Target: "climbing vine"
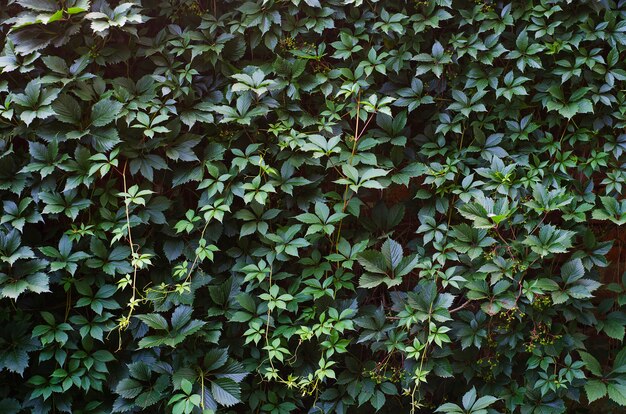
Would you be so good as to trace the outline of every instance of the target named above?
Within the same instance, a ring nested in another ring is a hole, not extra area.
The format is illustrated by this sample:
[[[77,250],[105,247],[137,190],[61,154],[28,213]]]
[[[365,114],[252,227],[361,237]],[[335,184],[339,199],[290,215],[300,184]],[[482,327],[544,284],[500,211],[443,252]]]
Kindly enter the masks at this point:
[[[626,221],[626,131],[626,0],[250,0],[2,0],[0,10],[0,412],[9,414],[154,412],[178,414],[241,413],[511,413],[622,412],[626,404],[625,273],[621,227]]]

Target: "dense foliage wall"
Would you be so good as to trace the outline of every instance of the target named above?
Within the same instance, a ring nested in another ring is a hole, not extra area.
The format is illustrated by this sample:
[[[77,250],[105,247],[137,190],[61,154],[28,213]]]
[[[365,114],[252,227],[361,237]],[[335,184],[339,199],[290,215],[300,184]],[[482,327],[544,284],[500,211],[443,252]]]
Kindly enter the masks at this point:
[[[507,413],[620,412],[626,403],[625,293],[621,227],[626,221],[626,91],[626,0],[486,0],[231,0],[4,0],[0,6],[0,209],[0,413],[227,413],[355,413],[386,412]]]

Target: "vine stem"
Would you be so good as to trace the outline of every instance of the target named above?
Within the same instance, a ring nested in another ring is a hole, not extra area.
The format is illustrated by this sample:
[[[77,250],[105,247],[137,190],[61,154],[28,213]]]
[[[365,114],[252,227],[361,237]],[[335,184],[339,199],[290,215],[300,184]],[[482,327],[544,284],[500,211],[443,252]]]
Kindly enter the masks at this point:
[[[418,404],[415,398],[415,395],[419,389],[420,383],[418,377],[411,393],[411,414],[415,414],[415,410]],[[426,355],[426,350],[427,352],[429,344],[428,341],[428,334],[427,336],[425,345],[420,358],[419,375],[421,375]],[[429,332],[430,330],[431,316],[434,302],[431,302],[429,309],[428,316],[428,321],[427,321]]]
[[[269,329],[271,313],[271,309],[268,305],[268,308],[266,318],[266,322],[264,338],[265,342],[266,348],[268,348],[268,360],[273,371],[275,374],[276,369],[273,363],[272,358],[269,354]],[[272,284],[273,268],[272,264],[270,264],[269,283],[268,292],[272,291],[271,290]],[[279,380],[283,381],[285,380],[279,377]]]
[[[450,310],[449,313],[451,314],[459,311],[467,307],[471,302],[471,300],[467,300],[466,302],[462,304],[457,307]]]
[[[126,225],[128,233],[127,237],[131,253],[131,265],[133,268],[133,277],[131,285],[132,291],[132,295],[129,304],[129,309],[128,314],[124,317],[122,317],[118,325],[119,330],[125,329],[128,325],[136,305],[137,289],[136,285],[137,277],[138,264],[134,262],[136,255],[135,248],[132,237],[130,218],[130,211],[129,207],[130,203],[127,196],[128,189],[127,186],[126,172],[128,160],[125,160],[123,168],[121,172],[123,182],[124,198],[126,222]],[[117,351],[121,350],[122,346],[121,331],[119,337],[118,347]]]
[[[190,279],[194,269],[197,264],[199,258],[199,254],[196,254],[192,263],[189,269],[185,279],[185,282],[189,281]],[[204,236],[207,229],[208,228],[209,220],[206,220],[200,236],[199,241],[204,239]]]
[[[361,137],[367,128],[372,119],[374,114],[370,114],[367,119],[361,131],[359,127],[360,113],[360,97],[361,95],[360,92],[357,98],[356,121],[353,144],[351,154],[348,163],[351,167],[356,152],[358,141]],[[346,210],[349,202],[352,199],[348,197],[349,184],[346,184],[344,190],[342,212],[343,214]],[[338,247],[341,235],[342,226],[343,222],[343,217],[339,222],[337,230],[337,236],[335,242],[335,247],[337,253],[338,251]]]
[[[205,391],[204,378],[204,372],[201,368],[199,371],[200,372],[201,388],[201,400],[200,405],[203,410],[205,408],[204,393],[205,395],[204,389]]]
[[[128,198],[125,196],[124,202],[125,206],[126,224],[128,232],[128,237],[129,245],[131,252],[131,258],[134,258],[136,253],[135,254],[134,244],[132,238],[131,226],[130,221],[130,215]],[[133,274],[133,284],[132,282],[133,293],[131,301],[134,301],[136,297],[136,282],[137,266],[131,262],[134,269]],[[126,172],[128,160],[126,160],[122,171],[123,187],[124,193],[127,194],[127,187]]]

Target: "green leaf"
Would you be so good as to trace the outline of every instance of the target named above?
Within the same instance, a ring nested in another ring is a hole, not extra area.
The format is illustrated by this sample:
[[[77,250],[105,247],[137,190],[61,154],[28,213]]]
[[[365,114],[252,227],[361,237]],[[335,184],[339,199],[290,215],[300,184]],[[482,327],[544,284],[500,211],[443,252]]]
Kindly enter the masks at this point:
[[[486,396],[480,397],[474,404],[472,407],[472,412],[475,412],[479,410],[483,410],[495,403],[495,402],[499,400],[500,399],[493,396],[488,395]]]
[[[172,322],[172,328],[177,331],[181,330],[191,319],[191,317],[193,310],[190,306],[180,306],[175,309],[172,315],[171,324]]]
[[[378,411],[382,409],[384,406],[386,402],[386,398],[382,391],[376,390],[370,399],[370,402],[373,408]]]
[[[364,273],[359,279],[359,287],[366,288],[374,288],[382,284],[385,280],[385,276],[383,275],[372,274],[368,273]]]
[[[590,380],[585,383],[584,387],[587,397],[587,398],[590,403],[595,401],[606,396],[607,392],[607,386],[602,382],[598,380]]]
[[[192,391],[192,383],[186,379],[182,379],[181,384],[181,389],[188,395],[190,395]]]
[[[56,117],[59,121],[67,123],[74,125],[80,125],[82,114],[81,107],[75,99],[68,95],[64,94],[59,97],[52,105],[52,107],[56,115]]]
[[[226,407],[230,407],[240,402],[240,388],[238,384],[230,379],[226,378],[218,378],[211,382],[211,389],[213,397],[218,403]]]
[[[98,127],[102,127],[107,125],[112,122],[120,116],[123,105],[122,103],[108,99],[104,99],[93,105],[91,115],[91,125]]]
[[[621,406],[626,406],[626,383],[618,382],[612,382],[607,385],[607,389],[609,398]]]
[[[159,330],[168,330],[169,326],[167,321],[162,315],[158,314],[146,314],[144,315],[136,315],[136,317],[142,321],[151,328]]]
[[[141,383],[133,379],[127,378],[129,379],[122,379],[118,384],[115,390],[115,392],[124,398],[130,398],[128,399],[134,398],[140,394],[143,390],[143,387]]]
[[[9,371],[22,375],[29,364],[29,357],[27,351],[24,349],[13,349],[0,351],[0,368],[5,370],[5,368]]]
[[[419,262],[420,258],[417,254],[413,254],[409,256],[402,259],[394,270],[394,277],[400,277],[404,276],[413,271]]]
[[[58,9],[57,3],[53,0],[19,0],[18,2],[21,6],[31,10],[42,11],[54,12]]]
[[[582,278],[585,274],[585,270],[581,259],[574,259],[564,264],[561,268],[561,276],[566,284],[570,284]]]
[[[609,315],[603,324],[602,330],[611,338],[621,341],[623,340],[626,333],[626,327],[625,329],[626,322],[623,317],[616,317],[612,314]]]
[[[401,245],[395,241],[391,239],[387,239],[384,243],[381,251],[385,259],[387,266],[387,268],[394,269],[398,266],[403,257],[403,253]]]
[[[471,411],[472,408],[476,400],[477,395],[475,387],[471,387],[473,388],[471,389],[464,394],[462,398],[462,405],[465,410],[470,411]]]
[[[602,376],[602,370],[600,364],[596,358],[592,355],[584,351],[578,351],[579,354],[586,367],[590,372],[596,376]]]
[[[451,403],[445,403],[437,408],[434,412],[440,412],[448,414],[464,414],[464,412],[462,408],[455,404]]]
[[[383,254],[378,252],[372,251],[365,251],[358,256],[358,260],[359,264],[364,267],[366,271],[375,273],[386,274],[387,270],[387,265],[388,261]]]

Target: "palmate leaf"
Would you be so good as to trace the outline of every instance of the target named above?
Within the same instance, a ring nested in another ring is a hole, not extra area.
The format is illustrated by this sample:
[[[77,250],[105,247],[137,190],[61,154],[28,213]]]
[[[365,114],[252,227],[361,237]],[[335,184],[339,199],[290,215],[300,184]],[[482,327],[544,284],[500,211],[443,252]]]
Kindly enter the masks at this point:
[[[560,253],[565,253],[572,245],[572,240],[575,233],[571,231],[559,229],[551,225],[544,225],[540,228],[538,236],[530,235],[522,242],[527,245],[536,253],[543,257],[549,254]]]
[[[15,348],[14,349],[7,351],[0,352],[0,368],[22,375],[29,364],[29,358],[28,354],[24,349]]]
[[[40,293],[49,292],[49,278],[45,273],[36,272],[38,273],[31,274],[17,280],[9,280],[7,277],[0,274],[0,282],[4,279],[6,280],[2,285],[0,293],[0,296],[12,299],[17,300],[20,295],[28,291],[35,293]]]
[[[459,211],[463,217],[473,221],[473,225],[475,228],[484,229],[492,228],[494,225],[489,218],[487,210],[480,203],[475,202],[471,203],[467,203],[459,207]]]
[[[191,320],[192,308],[188,306],[181,305],[175,309],[172,315],[171,329],[166,319],[161,315],[155,313],[151,314],[137,315],[136,317],[142,321],[151,328],[161,332],[156,335],[147,336],[141,339],[138,344],[140,348],[151,348],[163,345],[174,347],[182,342],[189,336],[199,331],[206,323],[205,321],[195,320]]]
[[[403,250],[400,244],[391,239],[387,239],[383,244],[380,252],[370,250],[360,253],[357,260],[366,271],[359,279],[359,286],[366,288],[373,288],[384,283],[389,287],[396,286],[402,283],[402,277],[411,272],[416,266],[419,261],[419,257],[415,254],[411,255],[407,257],[403,257]]]
[[[609,220],[616,224],[621,226],[622,224],[626,223],[626,200],[619,201],[612,197],[605,196],[600,198],[602,203],[603,209],[596,209],[592,210],[592,218],[599,220]]]
[[[6,370],[23,376],[24,371],[29,365],[30,358],[29,354],[39,348],[39,341],[35,338],[31,338],[31,332],[27,330],[29,325],[19,324],[11,327],[9,332],[4,331],[0,341],[3,345],[0,349],[0,371]]]
[[[26,246],[21,246],[18,244],[11,244],[3,246],[3,241],[7,240],[11,236],[11,232],[5,239],[4,235],[0,234],[0,261],[13,265],[17,260],[33,258],[34,257],[34,253],[30,247]],[[15,230],[11,231],[17,233]]]

